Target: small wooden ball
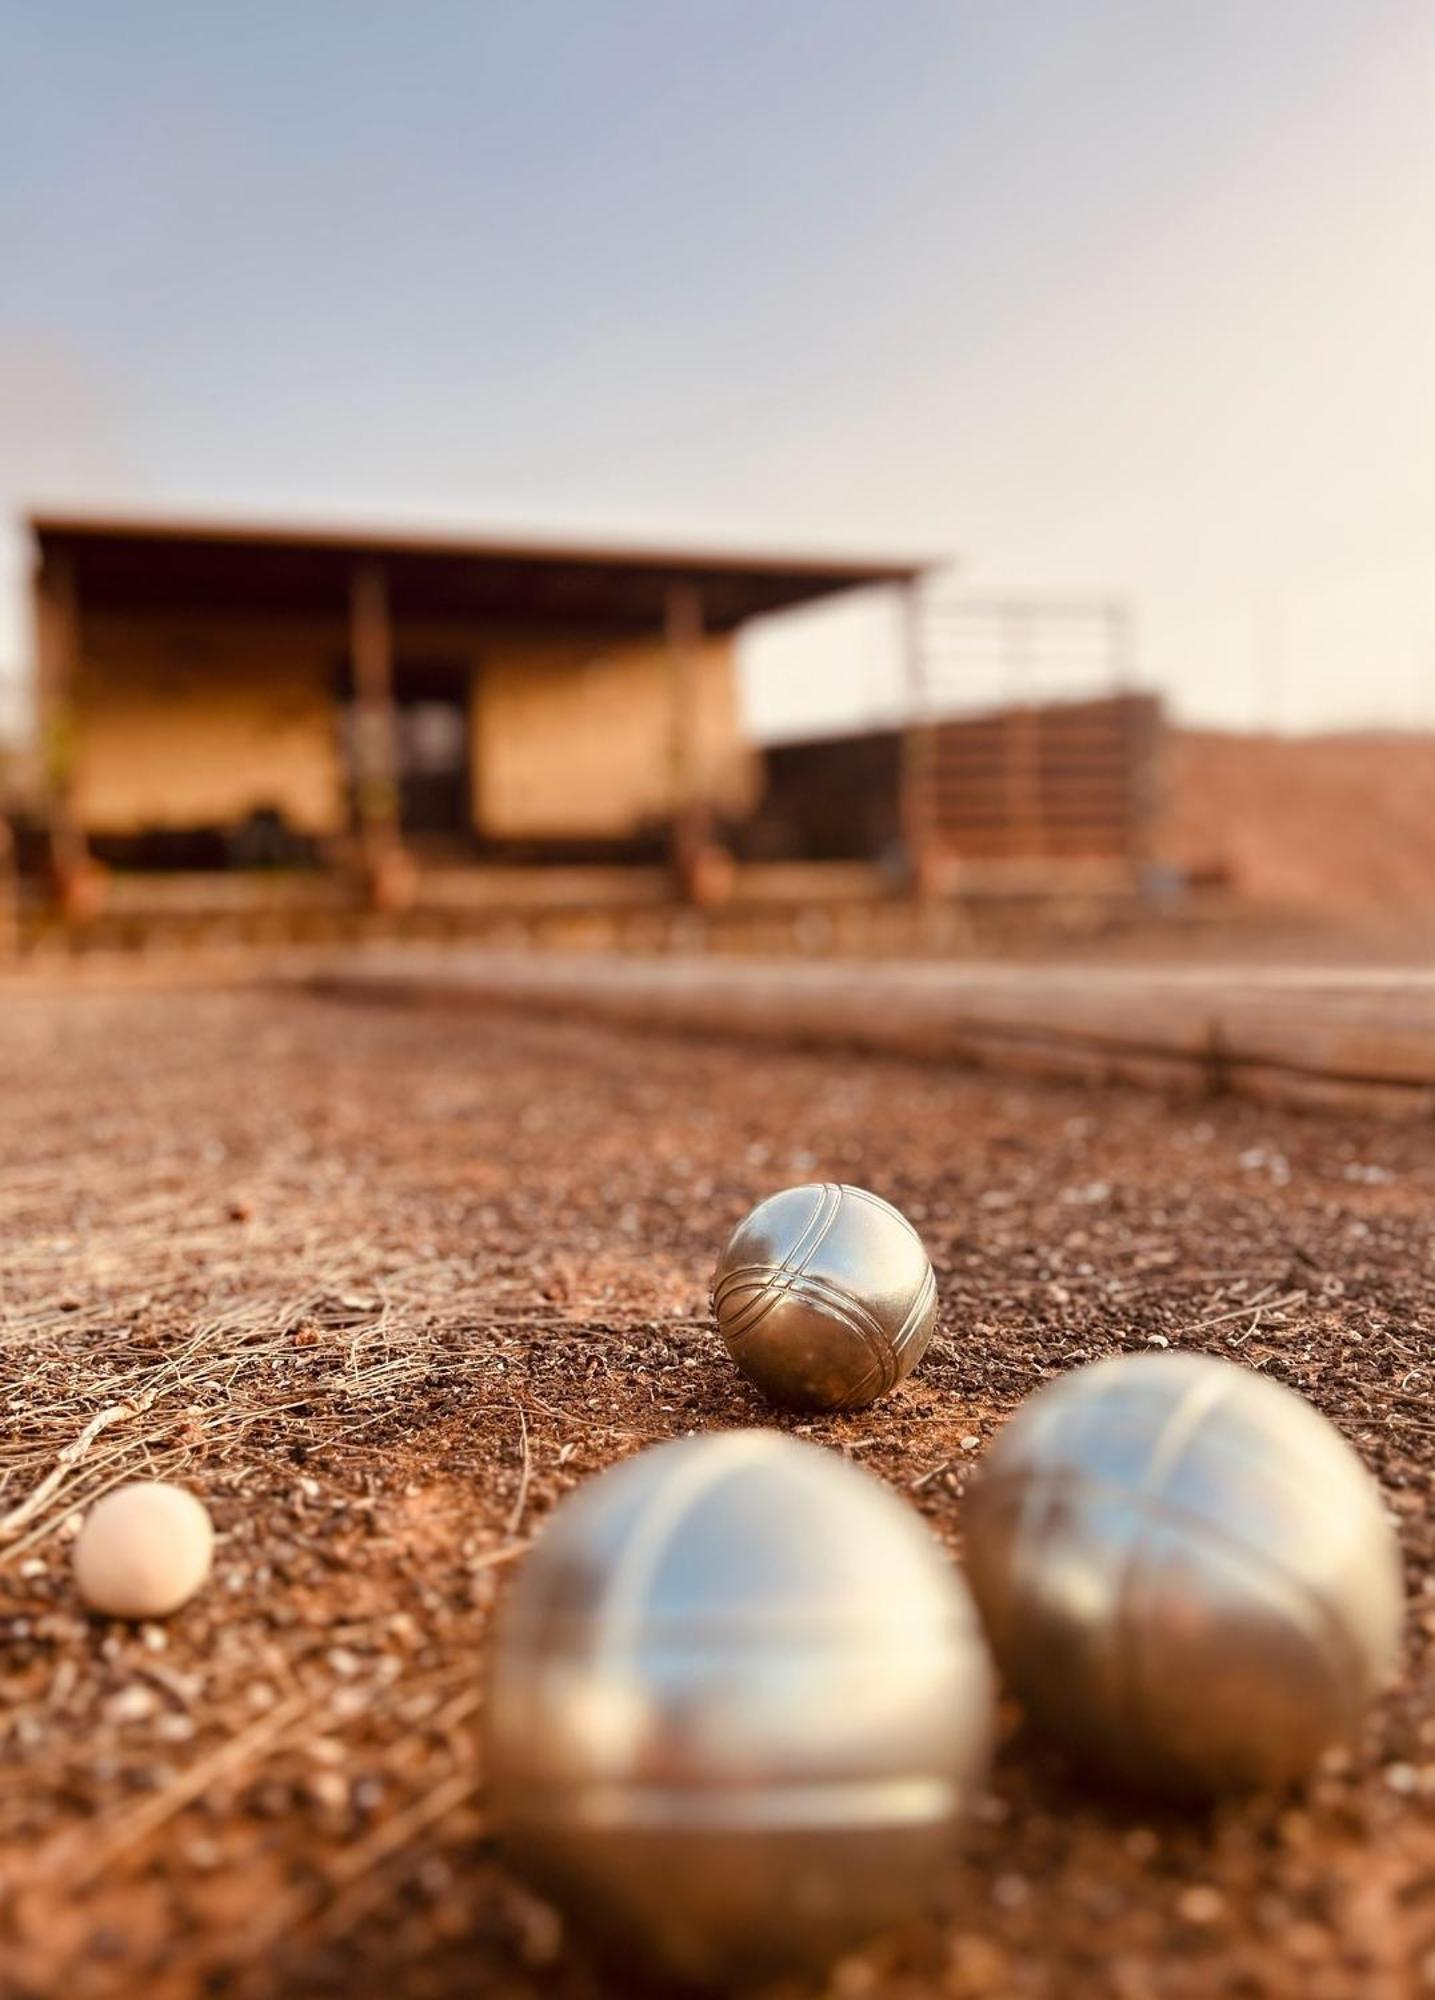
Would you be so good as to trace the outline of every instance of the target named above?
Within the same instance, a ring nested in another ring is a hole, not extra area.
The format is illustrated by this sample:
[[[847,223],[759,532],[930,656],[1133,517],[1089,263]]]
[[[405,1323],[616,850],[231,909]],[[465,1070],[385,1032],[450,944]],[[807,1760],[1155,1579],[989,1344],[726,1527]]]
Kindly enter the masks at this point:
[[[213,1532],[208,1513],[198,1498],[180,1487],[160,1482],[136,1482],[114,1489],[99,1500],[86,1516],[73,1550],[74,1575],[80,1595],[91,1610],[106,1616],[134,1620],[165,1618],[182,1607],[206,1583],[212,1563]]]

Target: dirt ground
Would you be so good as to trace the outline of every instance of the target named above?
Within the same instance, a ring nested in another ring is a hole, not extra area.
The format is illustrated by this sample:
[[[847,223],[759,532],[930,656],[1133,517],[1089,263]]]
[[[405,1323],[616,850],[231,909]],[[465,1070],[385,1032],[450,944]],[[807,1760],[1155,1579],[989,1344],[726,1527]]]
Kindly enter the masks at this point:
[[[1178,1812],[1093,1792],[1008,1709],[992,1781],[951,1879],[949,1910],[835,1967],[825,1990],[842,2000],[1270,1995],[1359,2000],[1435,1991],[1435,1718],[1428,1673],[1434,1622],[1435,1147],[1428,1126],[1364,1124],[1231,1102],[1172,1106],[1149,1094],[998,1082],[891,1061],[753,1050],[439,1008],[413,1010],[278,994],[85,994],[7,999],[0,1029],[0,1995],[97,1995],[610,1996],[558,1922],[505,1872],[487,1834],[476,1738],[486,1631],[505,1572],[559,1494],[641,1444],[698,1428],[773,1421],[729,1366],[704,1315],[710,1262],[732,1222],[773,1186],[812,1176],[863,1182],[901,1203],[929,1241],[943,1291],[940,1331],[919,1376],[874,1411],[791,1426],[852,1455],[906,1493],[955,1552],[969,1471],[1011,1407],[1040,1380],[1083,1359],[1161,1341],[1230,1354],[1304,1390],[1341,1426],[1383,1481],[1405,1543],[1411,1599],[1408,1669],[1352,1755],[1335,1754],[1303,1794]],[[178,1475],[205,1495],[222,1534],[212,1588],[165,1628],[122,1629],[81,1615],[67,1569],[76,1511],[120,1477]]]
[[[1427,733],[1348,733],[1298,738],[1172,729],[1166,747],[1157,841],[1162,856],[1197,871],[1222,870],[1237,893],[1252,903],[1417,934],[1428,951],[1435,894],[1435,827],[1428,805],[1435,787],[1435,735]]]

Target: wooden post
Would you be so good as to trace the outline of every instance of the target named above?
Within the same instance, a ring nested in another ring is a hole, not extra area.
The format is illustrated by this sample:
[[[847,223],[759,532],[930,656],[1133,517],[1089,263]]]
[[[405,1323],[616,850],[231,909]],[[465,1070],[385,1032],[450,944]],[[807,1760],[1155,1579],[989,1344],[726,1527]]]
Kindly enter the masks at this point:
[[[1123,734],[1127,764],[1127,827],[1126,856],[1134,886],[1140,891],[1150,884],[1152,865],[1157,858],[1155,837],[1164,777],[1165,730],[1162,707],[1157,696],[1128,695],[1124,703]]]
[[[701,778],[698,708],[699,696],[699,653],[702,637],[702,605],[699,587],[689,582],[676,582],[668,586],[665,604],[665,634],[670,680],[669,794],[671,802],[671,850],[673,867],[683,893],[695,901],[710,899],[709,876],[715,880],[720,864],[711,864],[710,813]]]
[[[1044,853],[1043,803],[1040,765],[1041,717],[1033,702],[1030,681],[1032,634],[1029,607],[1014,599],[1004,614],[1009,705],[1004,728],[1004,787],[1008,822],[1006,859],[1039,859]]]
[[[907,714],[901,742],[899,780],[899,808],[908,879],[917,895],[928,895],[935,887],[938,868],[935,759],[936,741],[922,651],[920,586],[914,581],[900,587],[899,610]]]
[[[19,884],[10,825],[4,814],[4,799],[0,796],[0,961],[14,954],[19,944]]]
[[[354,804],[360,863],[368,897],[375,907],[390,908],[411,899],[412,872],[402,847],[400,831],[396,716],[393,695],[393,644],[387,577],[378,559],[356,562],[350,578],[350,642],[355,710],[354,755]]]
[[[67,550],[50,550],[40,562],[34,580],[36,726],[38,734],[41,785],[49,843],[52,880],[57,898],[68,915],[83,915],[95,899],[93,871],[90,866],[85,838],[76,816],[74,798],[74,686],[79,634],[78,596],[73,561]]]

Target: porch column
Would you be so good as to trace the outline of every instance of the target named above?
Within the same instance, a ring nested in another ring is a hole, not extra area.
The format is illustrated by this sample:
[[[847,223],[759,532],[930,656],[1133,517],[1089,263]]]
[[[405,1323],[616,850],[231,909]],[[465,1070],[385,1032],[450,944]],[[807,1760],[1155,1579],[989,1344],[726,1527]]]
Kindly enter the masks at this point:
[[[702,600],[697,584],[676,581],[668,586],[665,607],[665,637],[669,666],[670,703],[669,792],[671,803],[671,860],[683,894],[701,901],[704,858],[709,846],[710,812],[702,791],[698,718],[699,650],[702,638]]]
[[[405,887],[411,874],[400,838],[396,712],[393,697],[393,647],[387,576],[378,559],[356,562],[350,576],[350,645],[355,699],[354,758],[354,812],[360,865],[369,899],[378,908],[406,900]]]
[[[78,596],[72,556],[65,550],[50,550],[40,561],[34,577],[35,687],[40,776],[54,889],[67,914],[82,914],[90,900],[93,880],[84,833],[76,814],[74,798],[74,686],[78,644]]]
[[[898,607],[906,715],[900,750],[900,821],[908,880],[914,894],[929,895],[937,885],[935,737],[922,654],[920,585],[914,580],[900,587]]]
[[[9,825],[4,817],[0,815],[0,962],[17,950],[19,939],[19,885]]]

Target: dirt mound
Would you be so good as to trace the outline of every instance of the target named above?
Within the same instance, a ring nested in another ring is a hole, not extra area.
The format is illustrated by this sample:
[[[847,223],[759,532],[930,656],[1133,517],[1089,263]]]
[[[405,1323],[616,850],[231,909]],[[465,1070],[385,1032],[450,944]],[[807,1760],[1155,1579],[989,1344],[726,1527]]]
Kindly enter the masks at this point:
[[[1204,876],[1218,876],[1249,900],[1290,908],[1375,917],[1410,917],[1435,913],[1435,735],[1367,734],[1299,738],[1174,730],[1168,738],[1164,812],[1159,840],[1161,855]]]

